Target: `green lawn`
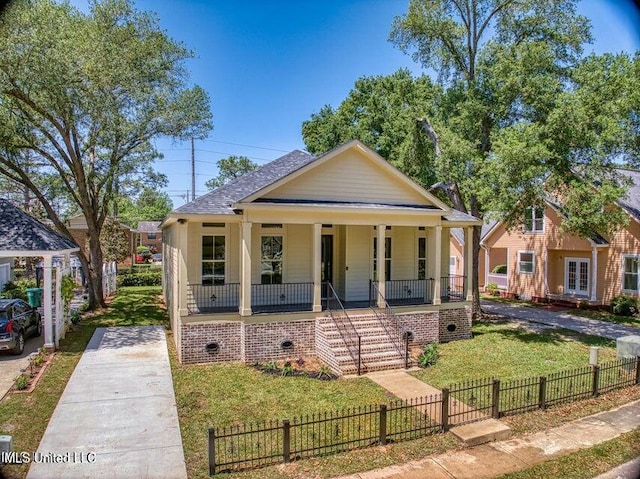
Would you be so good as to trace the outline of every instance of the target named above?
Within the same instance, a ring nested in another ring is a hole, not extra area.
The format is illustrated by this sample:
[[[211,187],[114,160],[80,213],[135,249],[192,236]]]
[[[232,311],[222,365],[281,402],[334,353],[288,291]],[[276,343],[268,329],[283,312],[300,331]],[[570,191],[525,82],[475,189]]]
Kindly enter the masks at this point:
[[[555,372],[589,365],[589,346],[600,346],[600,362],[616,359],[615,341],[584,335],[567,330],[551,330],[543,332],[530,332],[503,321],[486,321],[473,324],[473,339],[442,344],[438,348],[440,356],[436,364],[426,369],[413,373],[418,378],[436,387],[441,388],[451,384],[471,379],[494,377],[502,380],[546,375]]]
[[[69,378],[96,328],[102,326],[168,324],[166,313],[157,306],[160,287],[138,287],[136,288],[122,288],[112,302],[109,309],[95,314],[91,313],[70,331],[61,343],[54,359],[42,377],[35,390],[30,394],[8,394],[0,403],[0,434],[12,435],[14,451],[35,451],[46,428],[48,422]],[[0,476],[8,479],[21,478],[25,476],[29,465],[0,467]]]

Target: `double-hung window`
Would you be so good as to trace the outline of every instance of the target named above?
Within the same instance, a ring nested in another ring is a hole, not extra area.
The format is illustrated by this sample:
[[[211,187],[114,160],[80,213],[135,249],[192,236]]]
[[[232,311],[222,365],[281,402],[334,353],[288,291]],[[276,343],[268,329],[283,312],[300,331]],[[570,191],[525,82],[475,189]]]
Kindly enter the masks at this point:
[[[535,270],[534,259],[536,254],[532,251],[518,251],[518,272],[521,274],[533,274]]]
[[[217,235],[213,236],[202,236],[202,285],[221,285],[225,284],[226,253],[225,237]]]
[[[283,236],[261,236],[261,284],[281,284],[283,279]]]
[[[391,237],[385,237],[385,249],[384,253],[385,259],[385,281],[390,281],[391,275]],[[373,250],[373,275],[374,281],[378,281],[377,272],[377,237],[374,237]]]
[[[422,280],[426,279],[426,238],[420,237],[418,240],[418,279]]]
[[[540,233],[544,231],[544,207],[537,207],[535,208],[526,208],[523,228],[525,232],[529,232]]]
[[[638,270],[640,256],[634,255],[625,255],[623,258],[623,267],[622,288],[624,291],[636,293],[640,291]]]

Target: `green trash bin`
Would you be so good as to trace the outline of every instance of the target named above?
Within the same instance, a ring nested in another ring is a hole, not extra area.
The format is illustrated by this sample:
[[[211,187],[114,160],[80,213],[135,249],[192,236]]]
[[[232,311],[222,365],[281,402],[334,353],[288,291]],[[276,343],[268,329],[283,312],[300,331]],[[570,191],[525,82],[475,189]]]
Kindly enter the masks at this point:
[[[42,293],[43,289],[41,288],[27,288],[26,291],[28,299],[28,303],[33,307],[36,308],[41,306]]]

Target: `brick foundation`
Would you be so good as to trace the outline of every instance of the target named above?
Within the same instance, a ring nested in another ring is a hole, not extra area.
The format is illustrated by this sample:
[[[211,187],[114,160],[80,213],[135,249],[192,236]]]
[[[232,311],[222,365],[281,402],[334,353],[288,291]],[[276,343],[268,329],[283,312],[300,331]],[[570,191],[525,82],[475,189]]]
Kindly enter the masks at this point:
[[[181,340],[179,346],[180,359],[182,363],[190,363],[240,361],[247,363],[310,356],[316,356],[328,363],[334,370],[338,368],[325,335],[327,330],[331,328],[331,320],[319,315],[311,319],[246,324],[240,321],[212,321],[208,323],[192,325],[181,324],[179,334]],[[412,345],[419,346],[434,342],[445,342],[471,338],[471,307],[411,313],[400,313],[396,316],[402,328],[413,333]],[[210,343],[218,343],[219,351],[207,351],[205,347]],[[288,340],[293,343],[292,349],[282,349],[281,343]],[[356,316],[351,320],[376,318],[375,315]]]
[[[439,342],[447,342],[457,340],[468,339],[472,337],[471,327],[472,321],[471,307],[465,307],[463,308],[443,310],[440,311],[439,332]]]

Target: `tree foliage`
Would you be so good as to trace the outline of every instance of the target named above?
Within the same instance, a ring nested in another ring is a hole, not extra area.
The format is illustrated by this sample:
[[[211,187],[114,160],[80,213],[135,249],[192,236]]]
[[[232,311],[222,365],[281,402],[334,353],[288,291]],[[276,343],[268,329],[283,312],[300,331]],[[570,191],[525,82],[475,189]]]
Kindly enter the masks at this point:
[[[136,11],[130,0],[110,0],[91,2],[89,14],[83,14],[68,3],[59,4],[51,0],[17,0],[8,7],[0,20],[0,173],[15,182],[26,186],[43,205],[49,217],[61,232],[69,234],[40,180],[45,175],[56,178],[72,206],[85,216],[89,233],[89,254],[80,257],[89,278],[89,300],[92,307],[102,304],[101,264],[103,260],[100,244],[101,231],[116,198],[145,184],[157,185],[163,178],[150,173],[153,160],[160,157],[151,140],[163,136],[175,138],[204,137],[212,127],[208,96],[200,87],[189,87],[184,62],[193,55],[182,45],[172,40],[159,28],[157,19],[153,14]],[[38,170],[27,169],[26,158],[38,158]]]
[[[231,181],[232,180],[258,168],[259,165],[253,162],[245,156],[237,156],[233,155],[218,161],[217,166],[219,171],[218,176],[211,179],[206,182],[205,185],[207,189],[212,190],[221,186]]]
[[[366,84],[396,82],[409,74],[399,72],[388,77],[361,78],[349,95],[336,110],[327,105],[303,124],[303,137],[310,151],[326,150],[352,137],[368,143],[422,184],[433,176],[455,208],[482,218],[490,211],[511,226],[519,225],[527,208],[540,205],[549,195],[562,200],[566,212],[565,230],[585,236],[597,231],[609,232],[625,223],[624,215],[611,205],[625,192],[625,182],[614,170],[622,154],[638,161],[638,55],[633,59],[625,55],[583,56],[583,45],[591,40],[589,21],[576,13],[575,0],[410,0],[407,13],[394,19],[389,40],[435,75],[432,82],[422,77],[404,83],[430,85],[420,93],[397,103],[393,90],[362,87]],[[396,151],[410,143],[421,167],[432,170],[431,176],[399,160]],[[473,267],[477,277],[480,229],[475,227]],[[383,105],[391,105],[384,113],[387,122],[378,121]],[[477,304],[477,280],[473,282]],[[404,117],[400,127],[393,122]],[[422,132],[416,136],[416,124]]]
[[[169,212],[173,209],[173,205],[172,201],[167,193],[151,188],[144,188],[138,196],[133,198],[127,197],[123,197],[118,200],[118,219],[123,223],[136,228],[139,221],[159,221],[164,219]]]

